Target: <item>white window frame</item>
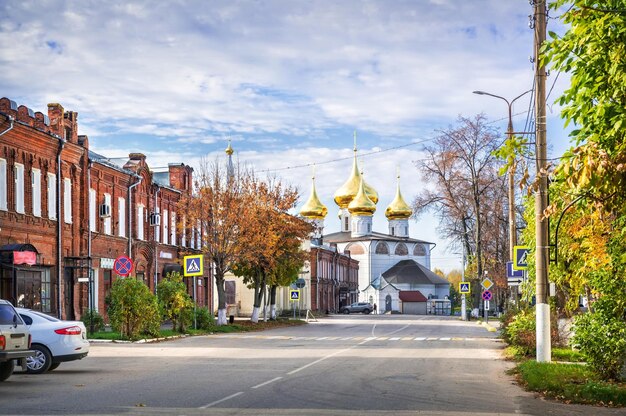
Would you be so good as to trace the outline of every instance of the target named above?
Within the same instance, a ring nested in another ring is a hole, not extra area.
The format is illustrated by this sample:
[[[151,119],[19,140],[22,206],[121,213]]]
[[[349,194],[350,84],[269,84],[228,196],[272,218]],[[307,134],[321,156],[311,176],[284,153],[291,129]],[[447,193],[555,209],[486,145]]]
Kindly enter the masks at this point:
[[[125,198],[118,197],[118,204],[117,217],[118,231],[117,235],[120,237],[126,237],[126,202]]]
[[[32,210],[33,216],[37,217],[41,217],[41,170],[37,168],[32,168],[31,172],[32,194]]]
[[[0,158],[0,210],[4,211],[8,211],[7,198],[8,193],[7,182],[7,163],[5,159]]]
[[[64,206],[64,222],[70,224],[72,223],[72,184],[70,178],[63,178],[64,184],[64,192],[63,196]]]
[[[183,247],[187,247],[186,234],[186,217],[187,216],[183,215],[182,222],[182,229],[181,246]]]
[[[144,240],[144,229],[145,219],[144,210],[145,206],[142,204],[137,204],[137,223],[136,227],[137,237],[138,240]]]
[[[56,204],[57,192],[57,181],[56,174],[52,173],[47,174],[48,183],[48,187],[47,191],[48,197],[48,218],[51,220],[57,220]]]
[[[97,232],[96,221],[97,217],[96,196],[96,190],[90,187],[89,192],[89,228],[91,232]]]
[[[202,235],[201,230],[201,221],[199,220],[197,220],[196,237],[196,249],[201,249],[201,239]]]
[[[160,243],[161,241],[161,224],[159,220],[159,223],[155,225],[153,225],[154,229],[155,229],[154,238],[157,243]],[[157,207],[155,213],[157,214],[157,218],[161,217],[160,216],[160,207]]]
[[[163,241],[161,241],[165,244],[169,244],[169,214],[168,210],[164,209],[163,212],[162,220],[163,226]]]
[[[15,163],[14,167],[15,181],[15,210],[17,213],[24,214],[25,212],[25,194],[24,171],[24,165],[19,163]]]
[[[104,193],[104,204],[106,204],[109,208],[110,212],[110,216],[103,219],[103,233],[107,235],[111,235],[112,233],[112,201],[111,194],[107,193]]]
[[[176,214],[173,210],[171,213],[171,217],[170,222],[171,220],[170,229],[170,244],[172,245],[176,245]]]

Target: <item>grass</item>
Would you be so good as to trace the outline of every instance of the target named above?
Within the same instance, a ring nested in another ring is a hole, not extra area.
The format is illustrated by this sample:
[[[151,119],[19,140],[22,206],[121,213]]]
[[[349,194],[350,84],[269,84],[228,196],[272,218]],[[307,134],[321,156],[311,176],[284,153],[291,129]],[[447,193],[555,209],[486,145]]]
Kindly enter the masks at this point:
[[[194,335],[206,335],[216,333],[230,333],[258,331],[289,326],[294,326],[306,324],[306,322],[301,320],[289,320],[280,318],[272,321],[254,323],[248,320],[246,321],[240,320],[233,324],[220,326],[213,325],[206,329],[188,329],[185,334]],[[128,340],[128,338],[122,337],[119,332],[111,331],[104,331],[100,332],[95,332],[88,335],[88,339],[111,340]],[[181,335],[180,333],[169,329],[162,329],[159,334],[159,338],[163,338]]]
[[[626,406],[626,383],[611,383],[600,381],[595,373],[585,366],[578,364],[544,363],[538,363],[532,360],[528,360],[519,364],[515,370],[521,383],[529,390],[539,392],[546,396],[569,403],[594,404],[608,406]]]
[[[585,361],[585,357],[581,353],[570,348],[552,348],[552,361],[563,362],[570,362],[579,363]],[[519,361],[535,357],[534,351],[530,354],[526,354],[525,350],[518,346],[510,345],[504,350],[505,358]]]

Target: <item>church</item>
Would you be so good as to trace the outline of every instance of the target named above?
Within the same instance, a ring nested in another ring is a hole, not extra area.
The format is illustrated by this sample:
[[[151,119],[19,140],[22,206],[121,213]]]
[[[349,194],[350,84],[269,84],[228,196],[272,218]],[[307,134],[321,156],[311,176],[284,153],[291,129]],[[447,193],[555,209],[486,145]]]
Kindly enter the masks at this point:
[[[300,215],[310,221],[315,227],[312,244],[316,245],[329,244],[337,247],[337,251],[359,261],[358,278],[358,301],[376,304],[378,313],[433,314],[450,314],[449,290],[451,284],[430,270],[430,253],[436,244],[409,237],[409,219],[413,211],[403,198],[400,189],[400,178],[398,174],[395,198],[387,207],[384,213],[388,220],[388,228],[387,233],[372,230],[373,216],[377,210],[378,194],[375,189],[366,183],[357,163],[357,149],[355,140],[353,165],[348,180],[334,193],[334,201],[339,207],[339,220],[341,224],[339,232],[323,235],[324,223],[327,209],[317,196],[314,180],[310,196],[300,211]]]

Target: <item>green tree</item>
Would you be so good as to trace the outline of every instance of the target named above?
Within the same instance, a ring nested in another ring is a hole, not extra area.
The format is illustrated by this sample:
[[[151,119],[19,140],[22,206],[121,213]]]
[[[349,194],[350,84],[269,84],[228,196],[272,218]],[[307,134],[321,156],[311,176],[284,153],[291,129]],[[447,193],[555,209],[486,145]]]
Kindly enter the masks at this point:
[[[163,317],[172,321],[174,331],[184,333],[187,325],[191,322],[193,315],[193,302],[187,292],[187,289],[182,276],[176,272],[168,275],[157,285],[157,294],[161,313]]]
[[[130,339],[138,339],[140,335],[159,336],[160,322],[158,303],[156,298],[150,291],[147,285],[137,279],[129,277],[125,278],[116,279],[112,286],[110,297],[111,301],[109,307],[108,313],[113,329],[120,332],[121,335]]]

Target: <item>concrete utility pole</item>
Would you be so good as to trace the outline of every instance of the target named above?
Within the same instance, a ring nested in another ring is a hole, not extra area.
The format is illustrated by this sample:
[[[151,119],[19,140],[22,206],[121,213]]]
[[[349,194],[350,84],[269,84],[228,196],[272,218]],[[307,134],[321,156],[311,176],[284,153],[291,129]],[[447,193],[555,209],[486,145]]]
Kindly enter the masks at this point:
[[[536,127],[536,171],[537,189],[535,193],[536,260],[536,362],[551,362],[550,311],[547,294],[548,282],[548,220],[542,215],[547,207],[547,184],[548,174],[546,168],[547,149],[546,128],[546,73],[545,66],[541,64],[539,49],[546,39],[546,0],[534,0],[535,57],[536,75],[536,97],[535,101]]]

